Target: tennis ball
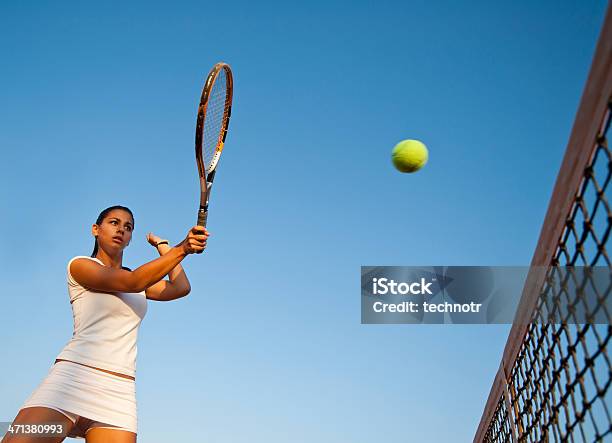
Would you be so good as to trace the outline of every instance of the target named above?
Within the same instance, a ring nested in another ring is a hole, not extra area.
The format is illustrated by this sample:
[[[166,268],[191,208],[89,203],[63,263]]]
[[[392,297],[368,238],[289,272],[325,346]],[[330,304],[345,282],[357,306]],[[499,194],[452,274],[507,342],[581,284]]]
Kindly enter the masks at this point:
[[[393,149],[392,154],[392,161],[394,165],[400,172],[409,173],[415,172],[422,168],[428,161],[428,151],[425,145],[421,142],[417,140],[409,140],[400,141]]]

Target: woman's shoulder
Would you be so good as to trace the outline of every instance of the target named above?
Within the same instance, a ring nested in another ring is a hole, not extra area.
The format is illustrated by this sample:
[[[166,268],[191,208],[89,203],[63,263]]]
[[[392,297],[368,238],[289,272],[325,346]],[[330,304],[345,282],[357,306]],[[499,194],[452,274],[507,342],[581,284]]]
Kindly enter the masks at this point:
[[[71,258],[68,262],[68,267],[74,260],[83,258],[84,259],[88,259],[100,263],[100,260],[96,258],[90,256],[86,256],[80,255],[79,256],[75,256]]]
[[[67,268],[67,278],[69,283],[73,285],[78,285],[80,286],[73,277],[70,270],[70,267],[73,262],[78,259],[87,259],[102,264],[100,260],[96,258],[89,256],[75,256],[68,261]]]

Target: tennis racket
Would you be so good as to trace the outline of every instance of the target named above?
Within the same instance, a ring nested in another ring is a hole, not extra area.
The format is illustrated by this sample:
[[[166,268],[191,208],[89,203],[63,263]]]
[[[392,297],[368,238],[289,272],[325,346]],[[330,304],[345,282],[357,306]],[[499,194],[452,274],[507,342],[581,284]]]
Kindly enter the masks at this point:
[[[197,115],[195,144],[196,160],[200,181],[200,202],[197,219],[197,225],[206,227],[210,194],[212,185],[227,134],[231,111],[233,88],[233,79],[231,70],[228,64],[220,62],[215,65],[209,73],[203,88]]]

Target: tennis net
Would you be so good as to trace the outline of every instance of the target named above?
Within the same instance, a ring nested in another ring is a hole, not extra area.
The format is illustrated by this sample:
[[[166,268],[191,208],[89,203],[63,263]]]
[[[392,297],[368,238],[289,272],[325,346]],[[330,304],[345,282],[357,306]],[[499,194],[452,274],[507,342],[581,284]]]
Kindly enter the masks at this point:
[[[601,442],[612,438],[611,400],[612,367],[608,349],[612,335],[611,312],[606,312],[608,324],[571,324],[544,320],[549,313],[546,302],[557,288],[549,283],[549,276],[535,272],[527,278],[516,319],[527,319],[513,324],[474,442]],[[612,270],[612,262],[606,248],[612,225],[612,209],[609,203],[608,193],[612,187],[612,155],[608,145],[612,106],[612,10],[609,6],[606,15],[582,98],[532,262],[532,266],[604,266]],[[572,303],[583,303],[578,294]],[[609,287],[600,300],[611,292]]]

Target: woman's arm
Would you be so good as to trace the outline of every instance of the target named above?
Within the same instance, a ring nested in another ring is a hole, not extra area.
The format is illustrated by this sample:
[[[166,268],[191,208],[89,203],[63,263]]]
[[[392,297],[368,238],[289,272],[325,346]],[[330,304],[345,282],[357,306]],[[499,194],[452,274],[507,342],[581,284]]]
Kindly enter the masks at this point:
[[[186,296],[190,291],[191,287],[188,279],[181,265],[179,264],[168,273],[169,280],[161,280],[146,289],[146,295],[148,299],[159,301],[171,301]],[[149,233],[146,238],[152,246],[155,246],[159,254],[163,256],[172,249],[167,243],[158,244],[162,241],[166,241],[153,234]]]
[[[186,255],[203,251],[206,245],[207,236],[203,227],[197,225],[189,231],[185,240],[175,247],[170,248],[168,252],[156,259],[143,265],[131,272],[126,270],[104,266],[89,259],[76,259],[71,263],[70,271],[74,279],[83,286],[93,289],[106,292],[127,292],[136,293],[142,291],[159,281],[181,262]]]

